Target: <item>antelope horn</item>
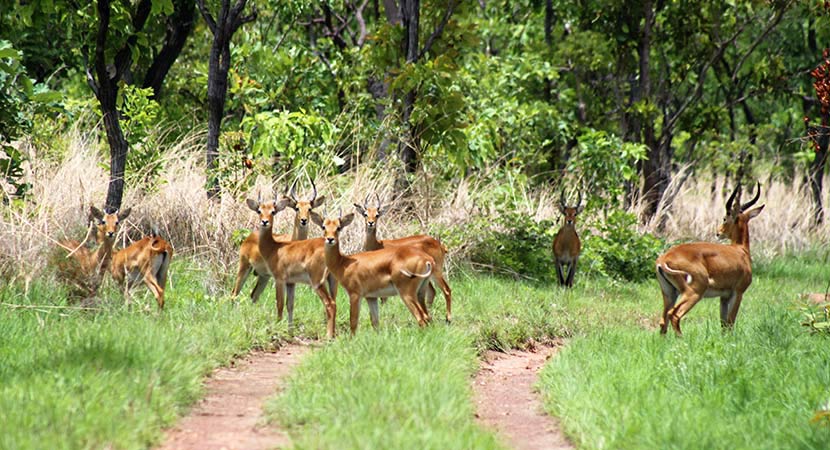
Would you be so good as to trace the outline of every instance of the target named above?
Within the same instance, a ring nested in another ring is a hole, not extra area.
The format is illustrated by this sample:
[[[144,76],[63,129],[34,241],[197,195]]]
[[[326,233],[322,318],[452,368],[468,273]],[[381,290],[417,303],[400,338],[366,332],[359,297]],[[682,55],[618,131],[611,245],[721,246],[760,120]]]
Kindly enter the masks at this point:
[[[338,219],[341,219],[342,217],[342,208],[340,207],[338,207]]]
[[[311,199],[308,201],[313,203],[317,196],[317,191],[316,186],[312,178],[311,182],[313,190],[313,193]]]
[[[377,203],[377,209],[380,210],[382,205],[381,200],[379,196],[379,194],[375,193],[375,195]]]
[[[731,213],[732,212],[732,208],[733,202],[740,188],[740,183],[738,183],[730,196],[727,201],[726,206],[726,210],[727,214]]]
[[[368,201],[371,194],[367,194],[364,200],[363,206],[365,210],[366,209],[368,208]]]
[[[756,193],[753,199],[748,202],[741,205],[741,212],[742,212],[754,205],[758,200],[760,195],[760,183],[758,180],[756,187]]]
[[[578,191],[578,199],[577,203],[574,208],[576,209],[579,208],[582,202],[582,196],[581,191],[582,190]]]
[[[560,205],[562,209],[566,208],[565,199],[564,188],[560,193],[560,200],[559,198]]]
[[[296,203],[297,199],[296,201],[295,191],[297,180],[295,179],[291,186],[289,194],[290,199]]]

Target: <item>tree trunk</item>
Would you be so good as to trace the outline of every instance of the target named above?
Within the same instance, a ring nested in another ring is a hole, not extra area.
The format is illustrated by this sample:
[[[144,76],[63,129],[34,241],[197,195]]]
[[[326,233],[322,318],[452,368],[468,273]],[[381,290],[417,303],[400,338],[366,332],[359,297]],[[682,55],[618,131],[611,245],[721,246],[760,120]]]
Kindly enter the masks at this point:
[[[647,119],[641,121],[642,129],[642,142],[647,148],[648,159],[642,162],[642,170],[644,179],[641,198],[644,203],[644,218],[647,220],[652,218],[656,212],[661,198],[667,186],[668,173],[664,172],[665,162],[665,138],[659,144],[656,139],[653,121]],[[654,9],[650,0],[646,0],[643,4],[644,18],[642,32],[638,50],[639,54],[640,98],[651,102],[650,63],[651,33],[654,20]]]
[[[164,44],[154,59],[144,78],[143,83],[144,88],[153,88],[153,99],[157,100],[160,96],[163,83],[170,69],[180,54],[193,28],[195,9],[195,0],[175,0],[174,5],[174,13],[166,19],[166,31]]]
[[[404,172],[399,178],[397,183],[399,191],[404,191],[408,189],[409,185],[406,175],[417,171],[420,150],[419,137],[414,125],[410,121],[416,98],[416,90],[412,89],[404,95],[403,103],[402,124],[404,128],[404,137],[399,143],[399,156],[404,165]],[[414,64],[418,61],[419,49],[420,5],[420,0],[401,0],[401,13],[404,30],[404,49],[407,64]]]

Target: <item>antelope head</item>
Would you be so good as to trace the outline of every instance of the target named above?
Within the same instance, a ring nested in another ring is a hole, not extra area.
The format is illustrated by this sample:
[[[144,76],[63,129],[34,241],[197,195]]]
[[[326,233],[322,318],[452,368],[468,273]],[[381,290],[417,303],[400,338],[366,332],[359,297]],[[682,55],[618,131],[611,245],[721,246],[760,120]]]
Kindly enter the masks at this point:
[[[120,224],[120,221],[128,217],[131,211],[131,207],[121,211],[116,210],[111,213],[106,213],[91,205],[89,215],[96,220],[97,235],[96,236],[99,243],[105,240],[112,242]]]
[[[765,205],[760,206],[749,210],[758,200],[760,196],[760,181],[756,186],[756,193],[752,200],[742,204],[740,200],[741,194],[741,184],[736,185],[726,204],[726,213],[722,223],[718,229],[717,234],[718,238],[731,240],[733,242],[740,242],[744,232],[747,228],[748,221],[756,216],[761,212]]]
[[[327,246],[335,246],[340,245],[338,241],[340,232],[354,220],[354,213],[350,213],[343,217],[341,212],[336,219],[324,218],[315,212],[312,212],[311,218],[313,222],[322,228],[324,241]]]
[[[560,196],[558,207],[560,211],[564,217],[564,221],[565,225],[571,226],[575,225],[576,216],[581,213],[584,208],[584,205],[582,205],[582,195],[580,191],[578,194],[578,198],[576,206],[567,206],[565,199],[564,191],[563,190]]]
[[[262,201],[260,196],[256,201],[251,199],[247,199],[246,203],[248,207],[259,215],[260,225],[261,228],[270,228],[273,224],[273,219],[275,215],[286,207],[289,201],[290,200],[286,198]]]
[[[295,210],[296,214],[296,222],[299,227],[306,228],[311,218],[311,213],[313,209],[318,207],[323,204],[325,200],[325,196],[317,197],[317,190],[313,180],[311,181],[313,190],[311,197],[307,200],[298,200],[296,196],[295,190],[297,182],[295,180],[290,189],[288,196],[284,196],[287,206]]]
[[[377,220],[382,216],[384,212],[379,195],[375,194],[376,202],[374,206],[370,206],[368,203],[370,196],[368,193],[362,205],[355,203],[354,205],[358,212],[365,218],[366,226],[369,229],[375,229],[377,225]]]

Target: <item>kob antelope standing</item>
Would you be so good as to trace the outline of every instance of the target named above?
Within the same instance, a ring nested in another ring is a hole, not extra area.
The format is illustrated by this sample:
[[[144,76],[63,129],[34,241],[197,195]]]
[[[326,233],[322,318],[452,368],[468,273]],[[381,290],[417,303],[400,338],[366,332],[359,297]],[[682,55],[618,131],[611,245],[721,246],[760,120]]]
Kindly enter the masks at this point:
[[[760,197],[760,183],[757,184],[755,198],[744,204],[740,203],[741,185],[736,186],[726,204],[726,214],[722,224],[718,230],[718,237],[730,239],[731,244],[708,243],[704,242],[683,244],[671,248],[656,260],[657,277],[663,297],[664,306],[660,324],[660,334],[666,334],[669,320],[678,336],[681,335],[680,321],[686,313],[694,307],[702,297],[720,297],[720,314],[722,327],[732,327],[735,322],[744,293],[751,283],[752,275],[749,236],[749,221],[760,213],[765,205],[750,209]]]
[[[562,192],[559,202],[559,210],[564,216],[562,226],[556,235],[553,244],[554,261],[558,278],[559,284],[568,287],[572,287],[578,261],[581,250],[581,243],[578,235],[575,229],[576,216],[581,213],[583,209],[581,191],[579,194],[577,204],[571,207],[567,206],[565,201],[564,192]],[[564,274],[564,270],[567,265],[567,275]]]
[[[168,269],[174,252],[172,247],[167,241],[160,237],[157,231],[153,230],[150,235],[146,236],[114,254],[111,269],[111,273],[114,280],[123,287],[125,300],[128,306],[130,302],[130,289],[140,281],[144,283],[154,296],[157,302],[159,310],[163,310],[165,302],[165,289]]]
[[[111,213],[105,213],[91,205],[89,215],[91,219],[95,219],[96,240],[98,247],[93,252],[76,240],[60,240],[59,245],[70,253],[58,261],[58,270],[61,277],[70,282],[85,296],[91,296],[95,295],[104,275],[109,269],[111,263],[115,238],[121,220],[127,218],[131,211],[130,207],[120,212],[116,210]],[[69,261],[64,260],[69,257]]]
[[[324,304],[327,322],[327,336],[332,339],[335,334],[335,325],[336,303],[325,286],[329,273],[326,267],[322,238],[293,241],[276,240],[272,234],[273,219],[276,214],[290,204],[291,200],[284,197],[282,200],[255,201],[247,199],[247,206],[259,215],[258,249],[266,265],[268,273],[275,278],[276,304],[279,321],[282,317],[285,301],[284,294],[287,290],[288,324],[290,328],[293,324],[294,288],[295,283],[309,284]]]
[[[432,256],[435,262],[432,276],[441,288],[446,302],[446,322],[451,323],[451,312],[452,294],[451,289],[443,274],[443,270],[447,252],[447,248],[436,239],[426,235],[418,235],[395,239],[377,240],[377,228],[378,220],[384,212],[379,196],[375,193],[376,203],[373,207],[368,204],[369,194],[365,199],[363,205],[354,202],[355,209],[365,218],[365,238],[363,250],[369,251],[392,247],[413,246]],[[432,306],[435,295],[435,289],[429,281],[425,287],[425,294],[427,305]],[[367,298],[371,315],[377,313],[377,299]],[[372,322],[375,326],[378,318],[372,315]]]
[[[270,277],[266,262],[259,251],[259,232],[255,229],[245,240],[240,247],[238,272],[232,294],[234,298],[238,295],[251,272],[256,274],[256,284],[250,295],[252,301],[256,302],[265,288]],[[297,200],[295,193],[296,181],[292,184],[288,195],[284,197],[287,206],[295,210],[295,217],[292,235],[282,234],[274,236],[277,241],[302,240],[307,239],[311,211],[324,203],[325,196],[317,197],[317,190],[312,179],[313,194],[309,200]],[[336,281],[332,275],[329,279],[329,287],[332,297],[336,298]],[[293,305],[294,285],[288,287],[290,301]]]
[[[350,332],[355,335],[359,319],[360,301],[361,297],[376,298],[399,295],[422,328],[429,320],[423,298],[423,290],[428,279],[433,273],[435,262],[430,255],[414,247],[408,246],[392,247],[346,256],[340,252],[340,231],[351,223],[354,217],[353,213],[334,219],[324,219],[314,212],[311,219],[323,229],[325,244],[325,263],[329,270],[334,273],[338,281],[348,293],[350,304]]]

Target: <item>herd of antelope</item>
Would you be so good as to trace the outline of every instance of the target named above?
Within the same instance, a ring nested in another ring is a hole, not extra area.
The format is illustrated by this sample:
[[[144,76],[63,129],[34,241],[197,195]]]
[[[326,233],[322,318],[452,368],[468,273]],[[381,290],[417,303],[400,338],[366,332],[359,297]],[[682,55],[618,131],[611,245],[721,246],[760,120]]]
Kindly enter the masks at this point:
[[[296,283],[308,284],[324,304],[328,338],[335,337],[336,300],[338,285],[343,286],[349,298],[351,335],[358,327],[361,298],[366,298],[373,328],[379,327],[378,299],[399,295],[421,327],[432,321],[428,310],[436,295],[435,283],[441,290],[446,302],[446,322],[451,322],[452,291],[444,276],[447,248],[435,238],[425,235],[381,240],[377,238],[378,221],[385,212],[378,195],[367,195],[362,204],[354,203],[355,211],[364,218],[365,238],[362,252],[346,256],[341,251],[340,239],[342,230],[354,221],[355,213],[325,218],[314,210],[325,203],[325,196],[318,197],[316,187],[312,181],[313,192],[309,200],[298,200],[295,191],[296,181],[287,194],[270,199],[246,200],[247,207],[258,215],[258,228],[245,239],[239,250],[239,266],[231,296],[237,297],[252,271],[257,277],[250,297],[255,303],[272,277],[275,282],[277,316],[280,321],[287,304],[288,326],[292,327]],[[730,240],[730,244],[701,242],[676,245],[656,260],[657,278],[664,302],[659,332],[665,335],[670,321],[675,332],[681,335],[680,320],[703,297],[720,297],[721,325],[731,327],[735,322],[743,295],[752,280],[748,222],[762,211],[764,205],[750,209],[760,198],[759,182],[754,199],[741,204],[741,185],[737,184],[726,204],[726,214],[718,231],[718,237]],[[91,206],[90,217],[95,219],[97,249],[92,250],[75,240],[60,241],[60,246],[68,252],[63,269],[77,280],[79,274],[92,281],[84,288],[93,293],[107,272],[124,290],[125,301],[129,304],[129,290],[141,280],[152,293],[160,309],[164,308],[164,289],[174,248],[155,231],[118,252],[113,249],[119,223],[130,214],[130,210],[105,212]],[[584,209],[581,192],[575,206],[568,206],[563,192],[557,207],[563,216],[563,223],[553,242],[554,262],[559,284],[568,288],[573,286],[581,244],[576,228],[576,217]],[[273,234],[274,216],[286,208],[294,209],[295,216],[292,234]],[[309,228],[312,223],[321,228],[323,237],[309,239]]]

